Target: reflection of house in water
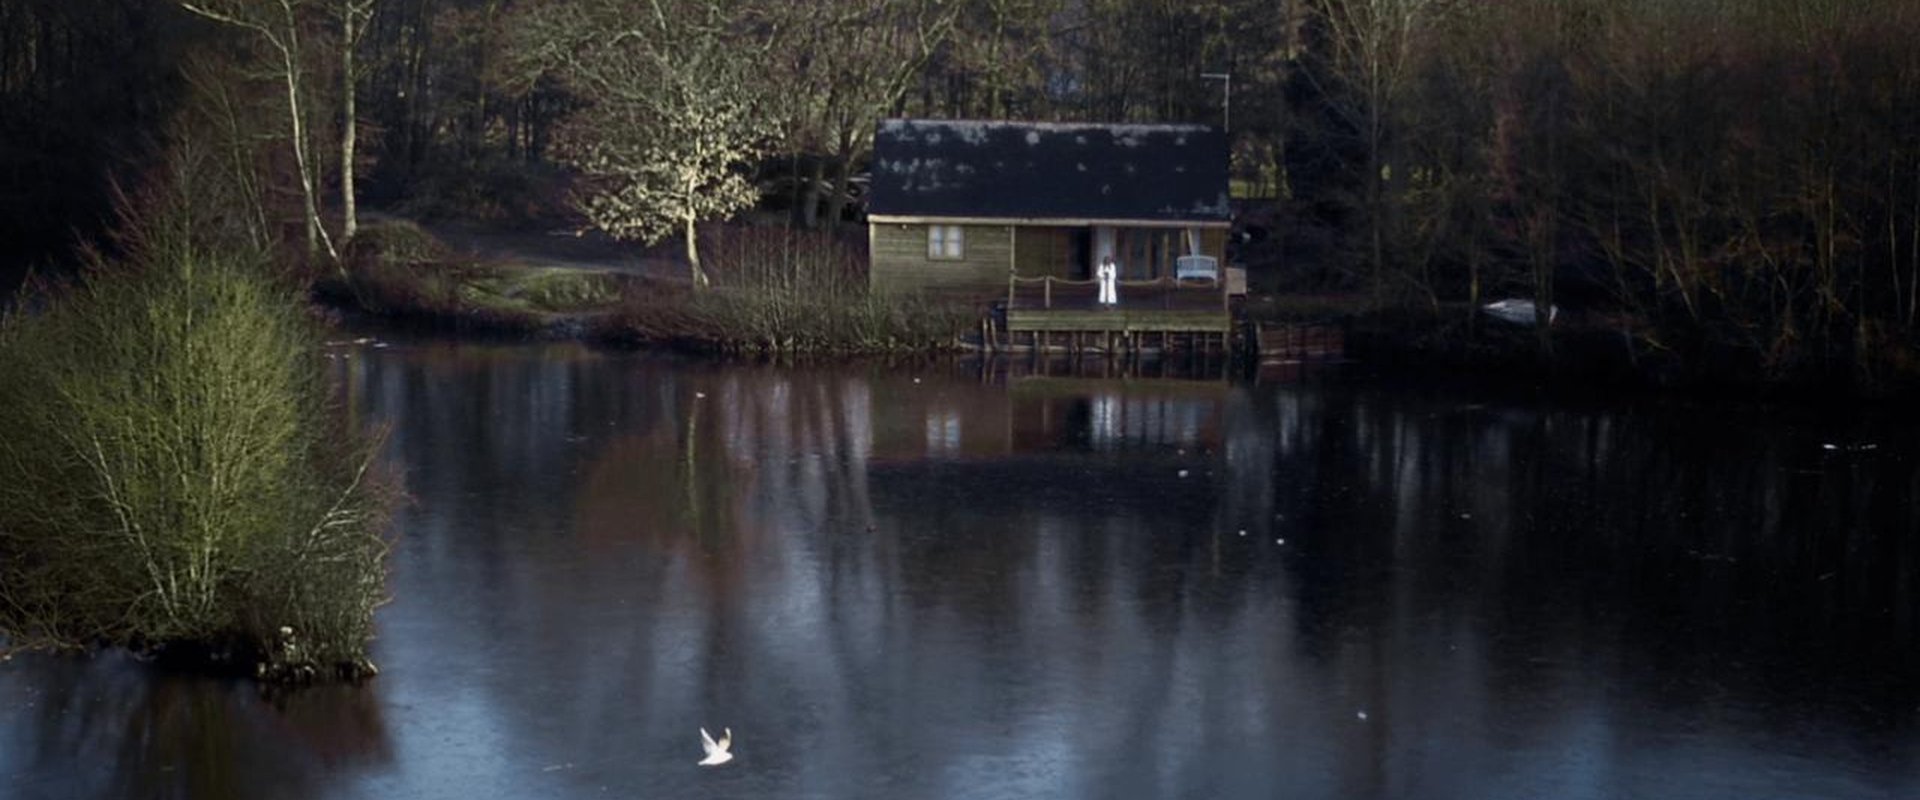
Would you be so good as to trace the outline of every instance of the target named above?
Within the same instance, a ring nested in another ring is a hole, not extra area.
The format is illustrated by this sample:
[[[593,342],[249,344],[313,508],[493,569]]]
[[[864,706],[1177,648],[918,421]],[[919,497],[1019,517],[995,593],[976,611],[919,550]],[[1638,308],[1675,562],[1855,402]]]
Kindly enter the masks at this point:
[[[1063,449],[1106,451],[1169,449],[1203,450],[1220,444],[1223,410],[1229,390],[1225,383],[1161,380],[1114,380],[1036,377],[1016,379],[1005,385],[971,384],[922,385],[876,378],[872,411],[873,457],[883,461],[986,458]]]
[[[1224,451],[1222,431],[1230,389],[1226,382],[1042,377],[978,380],[923,380],[883,373],[795,372],[767,369],[705,373],[635,371],[630,380],[658,390],[631,398],[640,416],[583,440],[573,452],[579,459],[575,527],[587,542],[609,546],[633,543],[686,564],[703,583],[727,586],[740,579],[738,560],[706,558],[703,554],[774,546],[780,531],[869,519],[874,508],[925,502],[960,509],[993,504],[986,500],[1020,498],[1001,509],[1032,503],[1150,506],[1153,518],[1208,513],[1219,479],[1206,465]],[[1074,460],[1076,480],[1062,482],[1061,459]]]
[[[874,519],[943,518],[966,519],[988,528],[999,528],[1015,518],[1038,514],[1073,528],[1063,520],[1112,520],[1115,513],[1154,530],[1179,530],[1214,517],[1226,475],[1218,469],[1230,387],[1226,382],[1033,377],[1000,382],[921,384],[877,378],[872,382],[872,451],[864,472]],[[961,564],[985,557],[981,570],[1004,562],[1005,552],[943,554]]]
[[[1221,422],[1229,386],[1223,383],[1180,381],[1117,381],[1063,378],[1031,378],[1014,382],[1009,391],[1014,414],[1012,449],[1022,451],[1078,446],[1100,451],[1169,448],[1194,450],[1213,447],[1221,441]]]

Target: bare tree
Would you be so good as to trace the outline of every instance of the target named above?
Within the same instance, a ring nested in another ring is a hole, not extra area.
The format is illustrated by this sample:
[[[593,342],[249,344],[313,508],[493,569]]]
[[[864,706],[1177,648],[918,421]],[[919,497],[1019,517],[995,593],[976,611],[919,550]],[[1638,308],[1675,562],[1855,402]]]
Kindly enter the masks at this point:
[[[562,125],[556,155],[581,173],[576,200],[593,225],[617,237],[654,241],[682,232],[694,286],[710,283],[699,259],[696,223],[751,207],[758,196],[744,169],[765,152],[776,126],[760,95],[763,84],[754,74],[769,47],[767,33],[744,28],[728,3],[688,0],[587,0],[534,8],[521,33],[520,57],[534,70],[550,70],[591,102]]]
[[[342,33],[340,45],[342,94],[341,151],[340,167],[342,214],[342,244],[350,243],[358,231],[356,187],[357,87],[360,75],[357,67],[356,50],[375,11],[378,0],[340,0],[338,10]]]
[[[284,88],[290,144],[294,157],[303,206],[309,257],[323,253],[331,260],[338,262],[338,252],[321,219],[319,210],[317,164],[306,123],[306,103],[309,97],[308,72],[302,37],[307,0],[182,0],[180,7],[204,18],[249,32],[268,48],[276,61],[273,67],[275,76]]]
[[[803,193],[802,221],[811,227],[814,187],[826,183],[825,167],[834,169],[827,190],[826,223],[836,225],[849,194],[852,167],[870,153],[876,120],[897,110],[920,77],[932,53],[951,36],[959,5],[931,0],[824,0],[814,3],[795,3],[773,0],[755,14],[776,36],[775,58],[780,67],[769,79],[786,112],[784,127],[788,147],[794,152],[825,153],[826,160],[815,160],[808,190]]]
[[[1333,106],[1364,137],[1365,159],[1361,181],[1364,188],[1369,259],[1373,297],[1376,308],[1384,302],[1387,236],[1394,212],[1389,206],[1391,185],[1403,177],[1404,166],[1397,163],[1393,127],[1402,97],[1409,87],[1416,37],[1447,4],[1444,0],[1319,0],[1336,68],[1353,91],[1354,102]],[[1324,91],[1330,98],[1341,93]]]

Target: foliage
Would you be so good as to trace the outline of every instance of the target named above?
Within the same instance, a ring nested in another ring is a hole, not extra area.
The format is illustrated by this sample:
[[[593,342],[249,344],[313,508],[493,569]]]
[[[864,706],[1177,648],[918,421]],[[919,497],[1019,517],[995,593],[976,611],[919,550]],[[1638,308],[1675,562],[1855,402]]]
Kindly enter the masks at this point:
[[[320,193],[348,189],[350,131],[360,130],[388,202],[496,221],[545,217],[566,172],[594,226],[641,239],[684,236],[696,281],[706,281],[694,225],[733,214],[753,200],[746,174],[791,172],[797,223],[839,219],[881,116],[1224,123],[1222,87],[1200,73],[1231,73],[1235,183],[1274,197],[1274,239],[1236,253],[1254,267],[1275,266],[1255,284],[1368,293],[1375,311],[1453,310],[1466,337],[1482,336],[1471,310],[1495,296],[1526,295],[1621,324],[1637,352],[1702,364],[1737,351],[1765,378],[1851,378],[1866,386],[1908,373],[1920,334],[1920,88],[1920,7],[1907,0],[1499,0],[1195,0],[818,0],[518,0],[512,4],[458,0],[186,0],[236,27],[186,26],[181,2],[118,4],[86,0],[0,6],[0,103],[0,168],[26,189],[0,188],[0,220],[32,220],[37,231],[81,227],[106,192],[81,188],[106,160],[137,158],[165,109],[183,99],[204,106],[226,168],[249,164],[255,177],[232,194],[256,241],[282,238],[283,220],[302,220],[317,250],[325,247]],[[356,86],[372,125],[338,128]],[[114,33],[139,44],[123,63],[99,55]],[[1550,356],[1556,333],[1540,326],[1534,346]],[[221,58],[199,52],[222,29]]]
[[[17,643],[57,646],[117,645],[164,654],[192,652],[275,680],[367,674],[373,610],[384,598],[385,527],[390,491],[371,469],[378,442],[345,425],[332,406],[315,335],[295,291],[270,277],[258,251],[209,249],[195,240],[184,204],[138,219],[123,240],[125,259],[93,266],[74,287],[54,293],[41,313],[7,319],[0,329],[0,409],[0,602],[0,627]]]
[[[529,229],[574,216],[566,194],[566,181],[563,172],[557,167],[492,156],[483,156],[463,161],[429,161],[415,166],[403,195],[393,198],[392,211],[407,218],[428,221],[454,221],[483,224],[508,229]]]
[[[817,198],[824,188],[828,200],[824,217],[830,226],[838,224],[855,167],[871,153],[876,121],[900,105],[931,58],[946,44],[957,20],[962,14],[962,4],[927,0],[822,0],[808,3],[768,3],[754,14],[776,33],[763,80],[780,102],[772,110],[779,120],[782,143],[790,154],[819,153],[828,157],[807,159],[812,175],[802,178],[800,158],[791,159],[793,185],[803,188],[796,199],[797,222],[811,228],[819,218]],[[833,169],[830,185],[825,171],[830,162]],[[847,36],[849,30],[862,31],[860,36]]]
[[[280,122],[286,126],[284,140],[295,163],[296,184],[301,196],[308,257],[338,258],[338,250],[322,219],[320,194],[324,187],[323,169],[310,115],[325,95],[318,87],[323,68],[314,60],[316,51],[323,52],[329,48],[316,47],[318,18],[334,9],[315,0],[176,0],[183,11],[242,34],[250,45],[253,65],[278,83]],[[351,167],[352,135],[347,136],[347,169],[342,173],[343,189],[350,192],[354,186]],[[365,3],[346,2],[341,7],[347,20],[356,16],[353,10]],[[351,99],[346,100],[347,130],[353,129]],[[355,225],[350,221],[344,226],[347,239],[351,237]],[[351,216],[352,201],[344,203]],[[352,82],[346,84],[350,99]]]
[[[1624,319],[1642,353],[1674,353],[1702,368],[1733,353],[1766,380],[1850,377],[1868,388],[1898,374],[1920,331],[1920,208],[1919,57],[1906,43],[1920,28],[1920,17],[1908,4],[1875,1],[1827,6],[1780,2],[1733,4],[1602,3],[1597,0],[1527,0],[1498,6],[1456,6],[1423,28],[1415,41],[1411,88],[1384,121],[1398,131],[1383,161],[1405,178],[1381,198],[1382,219],[1394,232],[1382,266],[1405,287],[1431,298],[1452,298],[1485,287],[1591,308]]]
[[[112,223],[112,184],[146,170],[152,144],[181,88],[172,66],[196,42],[164,5],[120,0],[68,0],[61,2],[0,2],[0,112],[0,203],[0,260],[34,261],[64,255],[78,233],[91,238]]]
[[[547,70],[589,102],[564,123],[556,140],[556,155],[580,172],[578,191],[581,209],[595,226],[619,238],[656,242],[674,233],[683,233],[696,287],[707,283],[697,252],[696,223],[747,209],[758,197],[745,169],[763,153],[774,126],[753,76],[757,57],[764,49],[753,32],[725,14],[726,4],[707,0],[586,0],[537,7],[530,13],[519,49],[533,70]]]

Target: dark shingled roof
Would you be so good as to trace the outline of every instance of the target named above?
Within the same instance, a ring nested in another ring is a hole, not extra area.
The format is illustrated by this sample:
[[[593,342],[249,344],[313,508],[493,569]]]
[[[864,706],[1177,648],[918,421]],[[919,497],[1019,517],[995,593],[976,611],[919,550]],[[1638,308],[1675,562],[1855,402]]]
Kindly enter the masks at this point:
[[[890,119],[878,124],[868,213],[892,216],[1087,219],[1174,221],[1224,221],[1229,219],[1227,146],[1224,134],[1205,126]]]

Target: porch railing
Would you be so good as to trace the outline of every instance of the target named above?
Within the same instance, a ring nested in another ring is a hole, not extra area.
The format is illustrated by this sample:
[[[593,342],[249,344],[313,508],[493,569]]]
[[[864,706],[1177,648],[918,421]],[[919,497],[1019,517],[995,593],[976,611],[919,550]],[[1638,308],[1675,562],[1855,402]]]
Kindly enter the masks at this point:
[[[1228,295],[1223,283],[1216,281],[1203,282],[1162,277],[1148,280],[1122,280],[1116,282],[1117,308],[1207,311],[1227,311]],[[1104,307],[1098,301],[1099,282],[1095,280],[1072,280],[1046,276],[1034,278],[1010,276],[1007,304],[1009,310],[1097,309]]]

